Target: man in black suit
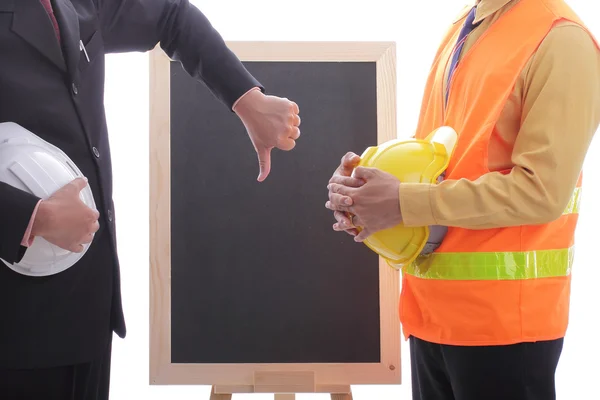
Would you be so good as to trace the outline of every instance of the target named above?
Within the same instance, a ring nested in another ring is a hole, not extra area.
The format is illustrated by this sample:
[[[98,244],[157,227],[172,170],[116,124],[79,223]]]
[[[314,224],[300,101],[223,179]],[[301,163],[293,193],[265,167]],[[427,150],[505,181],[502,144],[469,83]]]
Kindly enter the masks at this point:
[[[112,194],[111,160],[104,111],[104,54],[150,50],[158,44],[173,59],[181,62],[187,72],[205,83],[215,95],[241,119],[257,152],[260,167],[259,182],[269,174],[271,148],[291,150],[300,134],[298,106],[287,99],[264,95],[262,86],[249,74],[201,12],[184,0],[0,0],[0,122],[13,121],[63,150],[83,172],[94,194],[99,213],[85,207],[77,195],[87,182],[78,178],[45,201],[0,182],[0,258],[12,263],[20,261],[32,237],[39,236],[63,248],[77,251],[95,235],[90,248],[77,264],[64,272],[46,277],[30,277],[19,274],[0,264],[0,399],[70,399],[83,400],[108,398],[112,332],[124,337],[126,332],[121,303],[119,270],[115,237],[115,216]]]

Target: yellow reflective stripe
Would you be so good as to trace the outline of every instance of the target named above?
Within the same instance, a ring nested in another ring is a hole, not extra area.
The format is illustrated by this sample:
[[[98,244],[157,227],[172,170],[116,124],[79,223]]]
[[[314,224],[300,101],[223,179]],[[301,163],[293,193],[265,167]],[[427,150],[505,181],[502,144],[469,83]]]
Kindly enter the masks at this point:
[[[580,209],[580,206],[582,189],[581,187],[577,187],[574,192],[566,208],[563,212],[563,215],[570,214],[579,213]]]
[[[573,261],[574,249],[573,247],[566,249],[519,252],[458,253],[434,253],[419,258],[405,269],[406,274],[425,279],[454,280],[515,280],[566,276],[570,275]]]

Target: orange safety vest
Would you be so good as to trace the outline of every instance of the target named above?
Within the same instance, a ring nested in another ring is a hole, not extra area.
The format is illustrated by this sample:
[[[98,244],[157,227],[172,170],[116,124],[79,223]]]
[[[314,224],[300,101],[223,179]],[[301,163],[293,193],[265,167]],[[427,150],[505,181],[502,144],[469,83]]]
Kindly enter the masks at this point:
[[[531,341],[550,340],[563,337],[567,329],[574,239],[581,185],[581,176],[568,207],[558,219],[547,224],[478,230],[450,227],[442,245],[431,255],[421,257],[404,269],[399,311],[405,337],[413,336],[436,343],[455,345],[500,345]],[[464,55],[453,76],[447,105],[443,103],[443,82],[446,68],[465,18],[459,21],[451,28],[438,51],[426,87],[416,138],[422,139],[435,129],[443,125],[451,126],[460,134],[446,174],[446,180],[475,180],[490,171],[487,165],[487,151],[491,134],[520,73],[553,26],[561,20],[568,20],[585,27],[572,10],[561,0],[521,0],[490,27],[476,44]]]

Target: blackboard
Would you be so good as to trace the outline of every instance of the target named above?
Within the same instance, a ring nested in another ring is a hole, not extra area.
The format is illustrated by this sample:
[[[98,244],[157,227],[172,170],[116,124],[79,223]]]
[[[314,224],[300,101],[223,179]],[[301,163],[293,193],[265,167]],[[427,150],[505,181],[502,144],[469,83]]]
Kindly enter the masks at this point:
[[[333,214],[325,208],[328,180],[347,150],[358,154],[392,136],[388,125],[382,123],[382,91],[396,93],[391,87],[382,88],[382,59],[391,44],[373,44],[371,52],[378,51],[378,58],[348,60],[300,58],[308,50],[298,46],[297,55],[290,57],[290,46],[279,45],[280,53],[287,52],[280,60],[271,57],[240,57],[249,71],[274,95],[292,99],[299,104],[302,118],[301,136],[292,152],[273,151],[271,175],[262,183],[257,182],[258,169],[257,158],[242,122],[210,93],[204,85],[190,77],[177,62],[159,58],[152,78],[165,80],[151,95],[168,94],[167,99],[156,100],[152,108],[157,134],[168,135],[168,146],[160,147],[158,136],[151,157],[168,159],[168,168],[161,162],[151,166],[151,183],[164,189],[151,203],[154,262],[159,257],[162,264],[151,267],[168,271],[168,289],[150,293],[158,299],[170,294],[168,311],[151,328],[166,329],[169,334],[150,355],[164,353],[161,362],[173,368],[211,365],[213,372],[195,376],[193,383],[248,384],[224,374],[215,382],[215,367],[270,365],[274,371],[290,368],[316,371],[318,365],[384,366],[394,380],[398,375],[385,359],[385,341],[394,340],[384,334],[398,299],[388,296],[390,282],[381,282],[383,270],[388,280],[398,278],[368,247],[354,242],[350,236],[332,230]],[[365,384],[391,377],[371,378],[365,369]],[[261,45],[248,43],[239,49],[260,49]],[[167,221],[157,222],[156,206]],[[166,284],[156,279],[151,288]],[[169,346],[169,359],[163,359],[168,354],[160,346]],[[159,252],[167,243],[167,255]],[[388,297],[391,304],[381,304]],[[181,383],[178,378],[167,383]],[[164,109],[154,109],[160,103]]]

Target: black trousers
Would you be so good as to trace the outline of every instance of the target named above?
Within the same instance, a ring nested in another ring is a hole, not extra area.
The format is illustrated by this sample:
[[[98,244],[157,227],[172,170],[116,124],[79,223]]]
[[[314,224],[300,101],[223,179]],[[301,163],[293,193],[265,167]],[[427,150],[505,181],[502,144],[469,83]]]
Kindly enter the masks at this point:
[[[0,369],[0,399],[5,400],[108,400],[109,396],[111,353],[111,345],[109,345],[102,357],[91,362],[75,365],[51,368],[20,370]]]
[[[526,343],[504,346],[494,346],[474,347],[439,345],[411,337],[410,341],[413,400],[555,400],[555,371],[563,348],[563,339],[542,342]]]

